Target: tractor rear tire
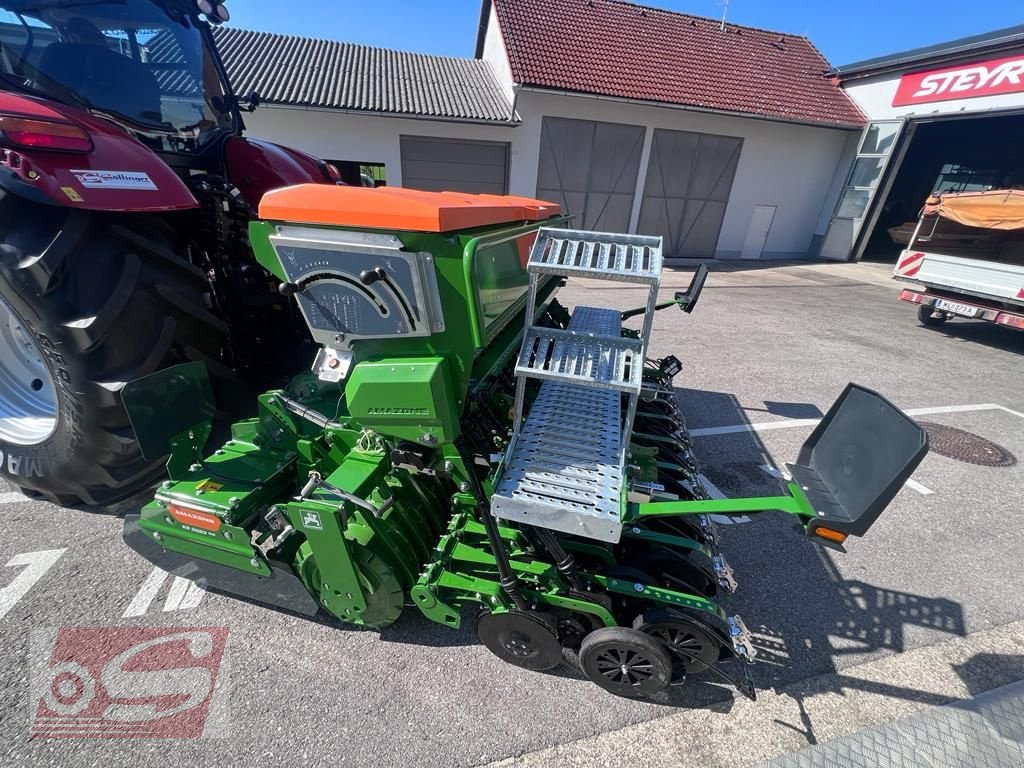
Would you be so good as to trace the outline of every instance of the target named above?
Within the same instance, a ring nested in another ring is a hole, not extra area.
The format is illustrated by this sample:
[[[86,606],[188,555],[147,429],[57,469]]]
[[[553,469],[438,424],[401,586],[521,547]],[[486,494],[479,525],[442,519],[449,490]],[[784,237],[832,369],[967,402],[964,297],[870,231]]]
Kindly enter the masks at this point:
[[[191,360],[218,363],[229,332],[226,324],[207,307],[211,287],[205,274],[174,251],[175,232],[165,220],[145,214],[114,215],[39,205],[0,191],[0,367],[0,476],[24,491],[62,505],[105,505],[144,489],[162,473],[162,463],[143,458],[120,397],[123,384],[172,364]]]

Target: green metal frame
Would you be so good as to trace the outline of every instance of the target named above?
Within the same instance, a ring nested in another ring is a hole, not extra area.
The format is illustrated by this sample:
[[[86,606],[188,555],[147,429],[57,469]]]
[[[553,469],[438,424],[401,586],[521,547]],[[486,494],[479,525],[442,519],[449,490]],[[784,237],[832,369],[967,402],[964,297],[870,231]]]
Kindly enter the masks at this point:
[[[790,496],[779,496],[673,501],[663,501],[629,504],[623,518],[623,522],[628,523],[656,517],[702,515],[744,515],[769,511],[777,511],[796,516],[805,522],[816,517],[816,512],[797,483],[789,482],[787,486]]]

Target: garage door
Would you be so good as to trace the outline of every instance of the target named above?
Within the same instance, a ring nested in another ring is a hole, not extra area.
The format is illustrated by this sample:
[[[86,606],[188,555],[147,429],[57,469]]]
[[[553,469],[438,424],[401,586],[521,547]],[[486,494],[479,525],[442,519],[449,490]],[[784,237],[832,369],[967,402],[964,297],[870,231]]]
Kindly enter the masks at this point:
[[[635,193],[645,129],[641,126],[545,117],[542,125],[537,194],[539,199],[560,203],[565,211],[574,215],[572,226],[584,229],[619,232],[628,232],[630,214]]]
[[[475,193],[505,194],[507,190],[508,143],[410,136],[400,136],[400,143],[402,174],[402,186],[409,188],[437,191],[457,191]]]
[[[637,232],[664,236],[665,256],[709,258],[714,255],[742,145],[740,138],[698,133],[656,129],[653,136]]]

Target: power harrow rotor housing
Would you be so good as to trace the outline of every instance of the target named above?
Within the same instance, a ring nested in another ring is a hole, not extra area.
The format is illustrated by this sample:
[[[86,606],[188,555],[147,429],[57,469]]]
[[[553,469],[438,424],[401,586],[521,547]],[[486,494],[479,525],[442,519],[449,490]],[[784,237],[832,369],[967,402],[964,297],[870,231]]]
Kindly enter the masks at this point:
[[[831,546],[866,532],[928,449],[921,429],[878,394],[851,385],[817,428],[793,468],[787,495],[754,499],[710,499],[704,489],[671,381],[680,368],[677,358],[649,360],[647,346],[655,310],[671,307],[693,310],[708,272],[699,269],[688,291],[660,304],[661,239],[568,230],[556,206],[532,200],[381,189],[295,187],[266,195],[250,235],[260,263],[293,295],[321,349],[310,371],[259,398],[257,416],[233,425],[231,440],[204,457],[213,409],[201,364],[177,366],[129,384],[123,395],[142,447],[151,456],[170,452],[167,481],[124,530],[127,543],[159,566],[212,588],[306,615],[324,611],[343,621],[379,628],[392,623],[410,602],[431,620],[456,628],[471,610],[483,645],[508,662],[539,671],[562,663],[564,647],[577,651],[584,675],[612,693],[650,697],[689,674],[710,672],[754,696],[747,669],[756,652],[742,620],[726,611],[723,598],[737,586],[708,516],[776,510],[793,515],[814,539]],[[629,313],[594,307],[563,308],[553,297],[565,279],[579,276],[639,284],[648,288],[648,304]],[[640,331],[623,330],[622,320],[643,314]]]

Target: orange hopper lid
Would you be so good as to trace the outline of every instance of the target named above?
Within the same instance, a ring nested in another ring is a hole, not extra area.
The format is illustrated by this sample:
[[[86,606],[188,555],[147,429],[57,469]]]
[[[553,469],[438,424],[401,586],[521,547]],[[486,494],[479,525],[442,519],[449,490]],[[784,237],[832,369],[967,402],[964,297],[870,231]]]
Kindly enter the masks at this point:
[[[560,213],[560,205],[523,197],[447,192],[435,192],[389,187],[332,186],[319,184],[304,184],[271,191],[264,195],[259,206],[260,219],[310,224],[393,230],[431,232],[447,232],[509,222],[543,220]]]

